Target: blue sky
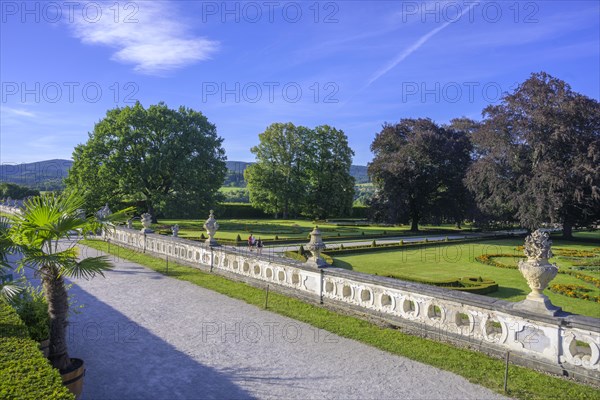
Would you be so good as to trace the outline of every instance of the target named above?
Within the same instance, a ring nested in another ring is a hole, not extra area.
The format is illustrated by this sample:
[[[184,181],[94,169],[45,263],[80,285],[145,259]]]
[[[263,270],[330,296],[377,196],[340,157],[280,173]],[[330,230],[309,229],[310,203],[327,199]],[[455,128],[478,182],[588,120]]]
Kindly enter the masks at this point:
[[[0,106],[0,163],[20,163],[56,158],[70,158],[74,146],[87,140],[87,135],[110,108],[125,106],[138,99],[145,106],[162,101],[174,108],[184,105],[203,112],[216,125],[230,160],[254,160],[249,148],[258,143],[258,134],[273,122],[290,122],[311,127],[327,123],[345,131],[355,152],[355,164],[365,164],[373,158],[368,147],[383,123],[410,117],[429,117],[443,124],[460,115],[480,119],[482,109],[534,73],[543,70],[570,83],[573,89],[597,100],[600,95],[600,1],[479,1],[433,1],[423,2],[379,1],[275,1],[269,2],[133,1],[57,2],[1,1],[0,62],[1,99]]]

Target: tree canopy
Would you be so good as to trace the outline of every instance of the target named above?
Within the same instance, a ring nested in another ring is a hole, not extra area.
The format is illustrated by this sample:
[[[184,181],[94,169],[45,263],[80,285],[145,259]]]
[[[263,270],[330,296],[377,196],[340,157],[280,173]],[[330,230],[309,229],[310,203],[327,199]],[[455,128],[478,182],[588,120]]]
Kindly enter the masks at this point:
[[[464,216],[464,208],[461,202],[465,197],[465,189],[462,183],[464,172],[469,165],[471,147],[467,133],[458,119],[453,125],[446,127],[440,126],[429,119],[402,119],[398,124],[385,124],[372,143],[371,149],[375,156],[369,167],[369,172],[377,189],[372,205],[377,218],[395,223],[411,221],[411,230],[418,230],[419,222],[424,218],[436,217],[441,218],[446,217],[460,223]]]
[[[23,199],[30,196],[36,196],[40,194],[39,190],[31,189],[27,187],[21,186],[16,184],[3,182],[4,183],[0,183],[0,198],[7,198],[9,197],[13,199]]]
[[[73,154],[74,163],[66,180],[68,188],[80,188],[84,190],[87,207],[98,208],[106,203],[113,204],[125,202],[142,204],[155,218],[159,212],[168,212],[172,215],[184,217],[196,216],[211,207],[225,176],[225,154],[222,144],[223,139],[217,136],[216,127],[201,113],[189,108],[170,109],[163,103],[145,108],[138,102],[135,106],[109,110],[104,119],[97,123],[87,142],[76,147]]]
[[[334,215],[347,215],[352,208],[354,180],[350,174],[350,169],[353,153],[348,144],[347,138],[343,131],[324,125],[311,129],[289,123],[274,123],[259,135],[260,143],[251,149],[256,158],[256,162],[248,167],[244,174],[248,184],[248,188],[252,205],[276,216],[280,215],[284,218],[300,214],[316,218],[324,218]]]
[[[483,211],[499,216],[514,215],[523,226],[534,230],[544,222],[562,222],[564,236],[571,236],[572,227],[596,223],[600,218],[600,104],[595,100],[574,92],[567,83],[542,72],[534,74],[512,93],[503,96],[501,104],[488,106],[484,111],[484,119],[480,127],[473,135],[475,161],[468,171],[465,181],[468,187],[474,194],[478,205]]]

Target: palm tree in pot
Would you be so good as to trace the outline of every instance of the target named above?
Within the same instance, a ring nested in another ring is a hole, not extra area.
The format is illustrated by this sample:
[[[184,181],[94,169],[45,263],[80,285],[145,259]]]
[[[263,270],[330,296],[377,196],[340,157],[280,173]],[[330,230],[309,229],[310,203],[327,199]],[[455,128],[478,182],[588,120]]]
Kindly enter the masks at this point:
[[[22,255],[18,265],[18,271],[25,267],[33,269],[36,276],[41,279],[44,294],[48,304],[48,312],[50,320],[50,344],[49,359],[53,366],[62,371],[68,371],[74,367],[75,359],[71,359],[68,353],[66,336],[67,318],[69,310],[69,300],[65,283],[65,277],[90,279],[112,268],[112,264],[107,256],[81,257],[77,247],[78,241],[71,237],[79,231],[84,237],[110,228],[111,222],[127,213],[129,209],[110,216],[110,220],[100,220],[94,215],[86,216],[82,211],[84,200],[80,193],[72,192],[58,195],[46,194],[31,198],[25,202],[21,213],[9,217],[10,225],[7,237]]]

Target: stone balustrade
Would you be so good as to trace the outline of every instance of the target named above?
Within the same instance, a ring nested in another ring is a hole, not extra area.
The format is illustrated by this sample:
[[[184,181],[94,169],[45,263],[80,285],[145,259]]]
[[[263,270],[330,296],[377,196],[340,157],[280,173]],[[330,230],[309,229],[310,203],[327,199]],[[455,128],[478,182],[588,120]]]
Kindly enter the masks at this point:
[[[208,269],[256,285],[269,284],[273,290],[321,302],[329,307],[340,308],[422,332],[429,337],[436,337],[498,355],[511,351],[511,360],[517,363],[586,380],[600,380],[600,319],[562,313],[555,317],[516,307],[513,303],[494,298],[330,267],[319,269],[300,262],[280,257],[270,258],[229,247],[211,247],[206,244],[175,237],[147,234],[131,229],[117,228],[105,234],[105,239],[137,250],[164,256],[201,269]]]
[[[19,207],[11,206],[13,205],[0,204],[0,213],[11,214],[17,214],[21,213],[21,209]]]

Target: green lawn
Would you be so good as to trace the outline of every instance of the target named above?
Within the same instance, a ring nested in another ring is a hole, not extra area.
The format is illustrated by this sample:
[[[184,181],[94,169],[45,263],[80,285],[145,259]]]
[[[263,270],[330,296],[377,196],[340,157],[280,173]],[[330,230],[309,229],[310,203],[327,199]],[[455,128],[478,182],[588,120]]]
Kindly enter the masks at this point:
[[[333,333],[365,343],[386,351],[453,372],[464,377],[471,382],[484,386],[503,394],[504,360],[495,359],[475,351],[456,348],[451,345],[405,334],[396,329],[382,328],[366,321],[350,316],[337,314],[320,306],[307,303],[272,292],[269,296],[269,311],[299,320]],[[579,384],[522,367],[510,365],[509,372],[508,396],[520,399],[560,399],[569,400],[598,398],[600,391],[591,387]],[[263,308],[265,299],[265,291],[234,281],[175,263],[169,263],[169,276],[192,283]],[[123,258],[139,263],[164,274],[165,264],[163,260],[112,245],[109,252]],[[105,251],[109,250],[106,243],[97,241],[84,241],[86,245]]]
[[[326,223],[303,220],[258,219],[254,220],[231,219],[227,220],[217,220],[220,226],[216,239],[235,240],[238,234],[244,241],[251,233],[263,239],[275,239],[276,235],[280,239],[307,239],[308,235],[315,225],[318,225],[324,237],[351,236],[362,235],[363,231],[365,236],[381,234],[409,234],[410,226],[390,226],[372,225],[350,226],[351,221],[342,225],[338,224]],[[178,224],[180,228],[179,236],[198,239],[202,233],[206,234],[202,226],[205,221],[191,220],[171,220],[161,219],[158,224],[153,226],[153,229],[169,229],[173,225]],[[455,225],[421,225],[421,234],[434,229],[441,229],[456,232]],[[141,227],[138,221],[134,226]]]
[[[573,232],[573,236],[576,238],[594,239],[598,241],[598,245],[600,246],[600,231],[596,230],[597,231],[583,231]]]
[[[247,190],[247,188],[243,187],[235,187],[223,186],[219,188],[219,192],[224,193],[225,193],[242,190]]]
[[[354,255],[343,255],[335,257],[334,265],[341,267],[372,274],[385,275],[390,274],[437,280],[471,276],[489,278],[499,283],[499,291],[488,295],[510,301],[522,301],[530,291],[524,278],[518,270],[500,268],[476,262],[474,257],[484,254],[523,254],[514,248],[523,244],[523,240],[515,239],[506,240],[484,241],[477,243],[453,244],[409,249],[374,252]],[[600,304],[587,300],[572,298],[546,291],[546,293],[554,304],[569,312],[600,318]],[[550,283],[582,285],[591,290],[590,294],[600,296],[600,290],[592,284],[565,274],[560,274]],[[554,240],[553,248],[560,249],[592,250],[597,249],[598,245],[583,243],[565,242]],[[567,269],[582,258],[554,257],[550,261],[558,264],[560,269]],[[494,259],[502,263],[516,265],[518,259],[510,257]],[[599,269],[582,271],[588,275],[600,278]]]

